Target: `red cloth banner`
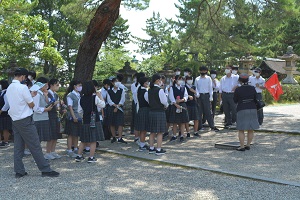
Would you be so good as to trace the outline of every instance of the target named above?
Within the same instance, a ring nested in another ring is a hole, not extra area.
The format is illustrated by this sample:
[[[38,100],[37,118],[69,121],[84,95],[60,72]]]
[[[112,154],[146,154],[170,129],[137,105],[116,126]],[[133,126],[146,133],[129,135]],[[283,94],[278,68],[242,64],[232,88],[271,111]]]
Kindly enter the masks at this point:
[[[283,94],[283,93],[282,87],[278,79],[278,77],[277,73],[275,73],[266,81],[265,86],[266,88],[270,93],[273,97],[275,101],[278,101],[281,94]]]

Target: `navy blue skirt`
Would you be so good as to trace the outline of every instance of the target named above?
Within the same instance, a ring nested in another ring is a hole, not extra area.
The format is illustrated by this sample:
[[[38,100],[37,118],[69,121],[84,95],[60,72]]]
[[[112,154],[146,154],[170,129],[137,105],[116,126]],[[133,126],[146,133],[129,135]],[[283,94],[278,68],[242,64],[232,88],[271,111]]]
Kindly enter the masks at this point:
[[[149,122],[149,107],[141,107],[143,108],[139,108],[138,112],[135,116],[135,130],[140,131],[144,131],[148,130]]]
[[[149,114],[149,123],[148,132],[155,133],[163,133],[167,132],[166,121],[166,115],[164,111],[150,111]]]
[[[176,113],[176,109],[177,109],[175,105],[171,105],[170,111],[170,115],[169,122],[174,124],[187,123],[189,122],[189,118],[186,104],[185,103],[181,103],[179,104],[183,107],[182,112],[178,113]]]
[[[113,106],[108,106],[107,109],[107,125],[114,126],[124,126],[124,113],[118,109],[117,112],[114,112],[115,107]]]

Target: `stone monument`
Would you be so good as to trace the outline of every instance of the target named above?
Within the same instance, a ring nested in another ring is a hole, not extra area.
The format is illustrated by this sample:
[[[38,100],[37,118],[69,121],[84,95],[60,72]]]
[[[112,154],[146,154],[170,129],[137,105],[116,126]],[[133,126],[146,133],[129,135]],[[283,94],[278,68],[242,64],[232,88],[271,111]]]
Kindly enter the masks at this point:
[[[249,75],[252,75],[252,72],[250,70],[253,66],[255,62],[255,60],[251,54],[249,53],[248,52],[246,56],[242,56],[239,60],[239,73],[245,73]]]
[[[131,108],[132,100],[132,93],[130,89],[133,82],[133,75],[138,71],[131,69],[130,62],[126,61],[128,62],[125,62],[125,66],[116,73],[121,74],[124,76],[122,83],[128,90],[125,95],[125,103],[123,107],[124,113],[124,119],[125,125],[130,125],[131,123],[132,117],[131,112],[132,114],[132,106]]]
[[[287,48],[287,52],[283,56],[279,56],[277,57],[281,59],[286,61],[286,66],[282,68],[284,68],[286,72],[287,77],[283,80],[282,81],[283,84],[298,84],[296,80],[293,78],[293,74],[295,73],[297,69],[296,64],[297,60],[300,60],[300,57],[293,52],[293,48],[292,46],[288,46]]]
[[[166,77],[166,81],[165,84],[168,85],[170,83],[171,79],[174,75],[174,71],[170,69],[170,65],[168,64],[164,64],[164,66],[163,70],[159,71],[160,76],[161,75],[164,75]]]

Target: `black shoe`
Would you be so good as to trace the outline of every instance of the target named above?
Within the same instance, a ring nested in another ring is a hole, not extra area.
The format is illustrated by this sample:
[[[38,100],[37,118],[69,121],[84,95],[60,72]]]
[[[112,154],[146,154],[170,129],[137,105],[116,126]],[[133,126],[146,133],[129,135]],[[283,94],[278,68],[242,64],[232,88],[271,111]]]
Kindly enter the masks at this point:
[[[166,138],[169,134],[170,133],[167,132],[163,133],[163,139]]]
[[[184,142],[184,137],[180,137],[179,142]]]
[[[84,157],[82,156],[77,156],[75,159],[76,162],[80,162],[84,160]]]
[[[97,161],[97,160],[94,156],[93,158],[89,157],[87,162],[89,163],[93,163]]]
[[[246,151],[247,150],[250,150],[250,146],[245,146]]]
[[[88,150],[84,149],[83,152],[84,153],[90,153],[90,150]]]
[[[140,138],[135,138],[134,141],[135,144],[139,139]]]
[[[96,148],[100,146],[99,142],[97,140],[96,144]]]
[[[228,128],[226,129],[231,128],[229,127],[233,125],[228,123],[227,123],[226,125],[225,123],[225,128]]]
[[[0,148],[5,148],[10,146],[11,145],[7,142],[2,141],[0,144]]]
[[[154,148],[152,151],[149,147],[149,154],[152,154],[156,153],[156,149]]]
[[[210,129],[214,131],[217,132],[220,130],[216,127]]]
[[[190,138],[190,133],[187,133],[187,138]]]
[[[116,141],[119,143],[127,144],[127,142],[122,139],[124,138],[121,138]]]
[[[175,141],[176,141],[177,137],[176,136],[172,136],[172,139],[171,137],[170,142]]]
[[[23,174],[17,173],[15,174],[15,178],[20,178],[29,174],[26,172]]]
[[[42,172],[42,177],[58,177],[59,175],[59,173],[55,171],[50,171],[52,172]]]
[[[146,145],[142,146],[144,147],[139,147],[139,151],[142,152],[146,150],[149,150],[149,147]]]
[[[155,154],[158,155],[163,155],[167,152],[165,150],[161,149],[160,151],[156,150]]]
[[[245,151],[245,148],[242,148],[240,147],[235,150],[239,151]]]
[[[195,136],[193,137],[201,137],[201,135],[197,132],[196,131],[193,135]]]
[[[111,143],[113,143],[117,141],[117,140],[114,136],[113,139],[112,138]]]

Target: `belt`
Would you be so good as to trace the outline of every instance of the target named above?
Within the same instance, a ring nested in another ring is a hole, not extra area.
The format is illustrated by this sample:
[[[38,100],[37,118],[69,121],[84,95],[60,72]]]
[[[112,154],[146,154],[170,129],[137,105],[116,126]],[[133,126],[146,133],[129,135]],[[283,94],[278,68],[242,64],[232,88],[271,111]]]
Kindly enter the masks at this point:
[[[233,92],[222,92],[228,94],[233,94]]]
[[[210,93],[208,93],[201,93],[199,94],[206,95]]]

